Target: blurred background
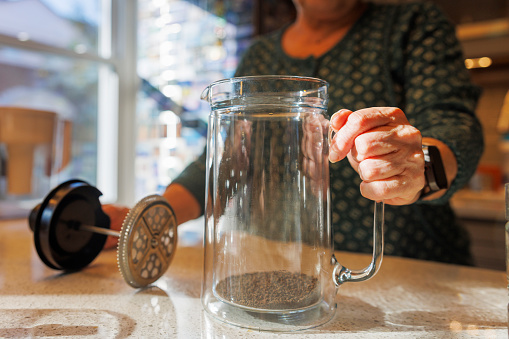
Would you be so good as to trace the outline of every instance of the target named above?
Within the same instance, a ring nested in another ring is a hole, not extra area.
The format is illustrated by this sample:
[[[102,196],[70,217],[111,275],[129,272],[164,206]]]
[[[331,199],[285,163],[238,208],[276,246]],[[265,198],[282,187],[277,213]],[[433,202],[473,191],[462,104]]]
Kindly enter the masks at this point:
[[[192,161],[203,152],[207,126],[208,104],[200,100],[201,91],[211,82],[232,76],[244,50],[257,35],[267,33],[292,21],[296,11],[289,0],[0,0],[0,219],[26,217],[29,210],[57,184],[72,178],[78,178],[98,187],[103,193],[102,201],[131,205],[148,194],[159,193]],[[478,266],[504,269],[504,203],[503,186],[509,179],[509,0],[461,1],[435,0],[455,24],[465,55],[465,63],[475,83],[484,89],[477,111],[484,128],[486,147],[478,170],[468,187],[454,197],[453,206],[473,236],[473,248]],[[375,2],[410,2],[406,1],[379,0]]]

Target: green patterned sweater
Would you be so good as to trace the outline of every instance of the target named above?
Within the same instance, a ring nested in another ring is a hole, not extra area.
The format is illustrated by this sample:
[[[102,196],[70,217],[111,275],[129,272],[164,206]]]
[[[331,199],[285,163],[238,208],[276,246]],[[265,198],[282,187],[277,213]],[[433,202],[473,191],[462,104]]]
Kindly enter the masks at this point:
[[[483,149],[482,129],[474,112],[480,90],[471,84],[453,27],[440,10],[431,4],[412,3],[401,5],[371,5],[340,42],[325,54],[317,58],[295,59],[285,54],[281,47],[282,30],[258,38],[245,53],[235,75],[295,75],[316,77],[329,81],[329,115],[343,108],[355,110],[367,107],[384,106],[396,106],[404,111],[411,124],[420,130],[423,136],[441,140],[453,150],[458,162],[458,174],[446,195],[439,199],[427,202],[420,201],[409,206],[385,206],[385,254],[460,264],[471,264],[468,235],[457,221],[448,201],[454,193],[465,185],[474,173]],[[330,166],[334,244],[336,250],[372,253],[373,203],[361,196],[359,187],[361,180],[345,159]],[[196,160],[174,181],[187,187],[204,207],[205,187],[205,155]]]

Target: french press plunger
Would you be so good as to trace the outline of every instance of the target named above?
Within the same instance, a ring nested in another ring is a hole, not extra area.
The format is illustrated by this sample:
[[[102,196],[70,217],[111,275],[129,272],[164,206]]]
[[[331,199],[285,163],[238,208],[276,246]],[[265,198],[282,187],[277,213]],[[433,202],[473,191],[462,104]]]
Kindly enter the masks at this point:
[[[102,194],[98,189],[81,180],[71,180],[61,184],[52,190],[30,213],[29,224],[34,236],[34,242],[38,255],[47,266],[53,269],[68,271],[77,271],[91,263],[102,250],[108,235],[118,237],[117,259],[120,272],[125,281],[134,288],[147,286],[161,277],[170,265],[175,252],[177,241],[177,225],[173,211],[166,199],[158,195],[151,195],[142,199],[131,209],[125,218],[120,232],[110,230],[110,219],[102,210],[99,198]]]

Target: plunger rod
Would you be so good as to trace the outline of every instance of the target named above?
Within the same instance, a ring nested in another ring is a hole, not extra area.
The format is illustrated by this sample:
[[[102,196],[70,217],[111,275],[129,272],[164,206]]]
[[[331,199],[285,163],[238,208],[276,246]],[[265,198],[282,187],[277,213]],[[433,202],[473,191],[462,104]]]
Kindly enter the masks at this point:
[[[82,224],[81,222],[73,220],[69,220],[65,221],[64,220],[60,220],[60,222],[64,223],[66,226],[72,229],[91,232],[115,237],[120,237],[120,232],[106,228],[101,227],[93,225]]]
[[[117,237],[120,237],[120,232],[96,226],[91,225],[87,225],[81,224],[79,227],[80,230],[82,230],[105,235]]]

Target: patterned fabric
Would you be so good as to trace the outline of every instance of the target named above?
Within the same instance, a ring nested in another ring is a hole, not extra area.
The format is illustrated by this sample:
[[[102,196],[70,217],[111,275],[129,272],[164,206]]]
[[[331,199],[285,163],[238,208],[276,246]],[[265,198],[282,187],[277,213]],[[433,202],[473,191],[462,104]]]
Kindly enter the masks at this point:
[[[483,149],[482,129],[474,113],[479,93],[479,89],[471,84],[463,62],[462,53],[453,28],[443,14],[432,4],[413,3],[401,5],[370,5],[364,14],[336,46],[319,58],[294,59],[286,55],[281,48],[282,30],[260,38],[246,51],[235,75],[296,75],[318,77],[329,82],[329,115],[344,107],[353,110],[377,106],[397,106],[404,111],[411,124],[420,130],[423,136],[441,140],[453,150],[458,162],[458,175],[445,196],[430,202],[421,201],[407,206],[385,206],[385,254],[461,264],[471,264],[468,234],[457,222],[448,201],[452,194],[465,185],[474,172]],[[361,196],[359,188],[361,180],[346,159],[331,165],[332,216],[335,250],[372,253],[373,203]],[[190,165],[176,181],[188,187],[203,204],[204,198],[204,184],[195,179],[200,176],[204,178],[204,155],[195,163]]]

